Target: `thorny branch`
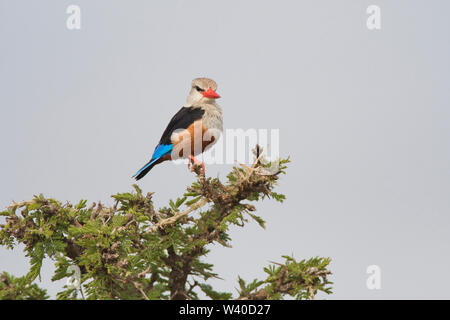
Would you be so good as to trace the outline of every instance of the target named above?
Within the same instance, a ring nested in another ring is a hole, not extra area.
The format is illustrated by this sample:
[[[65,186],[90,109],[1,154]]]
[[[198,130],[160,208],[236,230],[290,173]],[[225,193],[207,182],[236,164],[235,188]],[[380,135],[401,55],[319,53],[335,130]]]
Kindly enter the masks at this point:
[[[197,299],[199,289],[212,299],[230,299],[232,294],[216,292],[205,281],[212,277],[219,278],[212,270],[212,265],[205,263],[202,259],[208,252],[207,246],[214,243],[229,247],[228,229],[231,225],[242,226],[247,222],[247,217],[251,217],[264,228],[264,220],[254,214],[256,208],[248,201],[256,201],[267,197],[282,201],[284,196],[273,192],[274,187],[288,160],[271,163],[264,159],[262,149],[257,145],[254,151],[255,160],[251,166],[241,164],[229,174],[227,183],[205,176],[198,164],[192,167],[198,179],[187,190],[185,196],[171,203],[170,207],[154,210],[152,200],[153,192],[144,196],[139,188],[135,185],[136,193],[126,193],[114,195],[114,204],[110,208],[99,202],[86,207],[86,200],[76,205],[66,204],[39,196],[32,200],[13,204],[0,214],[6,217],[6,223],[0,226],[0,244],[12,249],[16,241],[25,244],[25,250],[30,258],[31,268],[26,278],[29,283],[39,275],[43,257],[47,256],[55,260],[57,267],[54,280],[65,278],[68,265],[75,264],[81,268],[83,286],[89,298],[98,299]],[[305,298],[314,298],[317,291],[328,292],[326,276],[331,273],[325,268],[330,261],[321,259],[297,263],[289,260],[277,269],[267,269],[271,274],[266,281],[255,287],[243,287],[238,299],[265,299],[280,298],[285,294]],[[58,296],[63,299],[76,298],[76,290],[67,289]]]

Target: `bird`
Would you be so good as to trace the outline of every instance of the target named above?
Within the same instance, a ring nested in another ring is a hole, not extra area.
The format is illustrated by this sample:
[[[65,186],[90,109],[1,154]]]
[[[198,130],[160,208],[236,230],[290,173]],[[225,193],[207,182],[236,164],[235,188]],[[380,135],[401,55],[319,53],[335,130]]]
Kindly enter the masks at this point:
[[[223,119],[221,107],[216,103],[216,99],[222,97],[216,92],[217,86],[215,81],[205,77],[192,80],[190,91],[187,97],[186,102],[176,114],[171,119],[154,150],[152,156],[148,162],[138,171],[132,177],[138,180],[142,179],[154,166],[168,160],[185,159],[189,159],[188,164],[188,168],[192,164],[201,165],[203,173],[205,173],[205,168],[204,163],[196,159],[195,156],[202,153],[212,147],[220,137],[223,130]]]

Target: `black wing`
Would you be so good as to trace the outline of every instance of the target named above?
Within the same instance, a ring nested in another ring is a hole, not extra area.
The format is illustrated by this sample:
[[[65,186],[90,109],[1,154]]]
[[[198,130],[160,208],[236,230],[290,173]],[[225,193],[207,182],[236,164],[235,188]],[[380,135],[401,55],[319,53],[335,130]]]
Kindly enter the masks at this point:
[[[197,120],[200,120],[205,112],[202,108],[186,107],[182,107],[172,118],[161,137],[160,144],[168,145],[172,144],[170,138],[174,131],[178,129],[185,129],[189,127],[193,123]]]

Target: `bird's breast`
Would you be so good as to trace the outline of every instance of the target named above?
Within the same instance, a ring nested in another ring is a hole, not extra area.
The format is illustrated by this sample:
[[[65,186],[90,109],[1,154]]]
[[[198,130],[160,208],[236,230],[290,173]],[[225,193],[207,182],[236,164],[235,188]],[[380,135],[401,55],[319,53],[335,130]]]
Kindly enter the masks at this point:
[[[202,118],[203,126],[208,130],[219,130],[221,133],[223,129],[223,123],[222,112],[218,109],[210,108],[212,109],[206,109],[204,114]]]

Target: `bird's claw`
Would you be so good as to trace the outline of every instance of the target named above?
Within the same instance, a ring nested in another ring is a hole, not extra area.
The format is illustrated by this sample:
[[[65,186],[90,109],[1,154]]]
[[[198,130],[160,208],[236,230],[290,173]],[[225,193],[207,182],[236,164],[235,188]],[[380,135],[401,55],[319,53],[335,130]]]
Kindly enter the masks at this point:
[[[188,167],[191,171],[195,171],[194,168],[195,166],[200,165],[202,169],[202,173],[205,174],[205,166],[203,162],[196,159],[195,157],[191,156],[190,157],[190,162],[188,162]],[[192,164],[192,169],[191,166],[191,162]]]

